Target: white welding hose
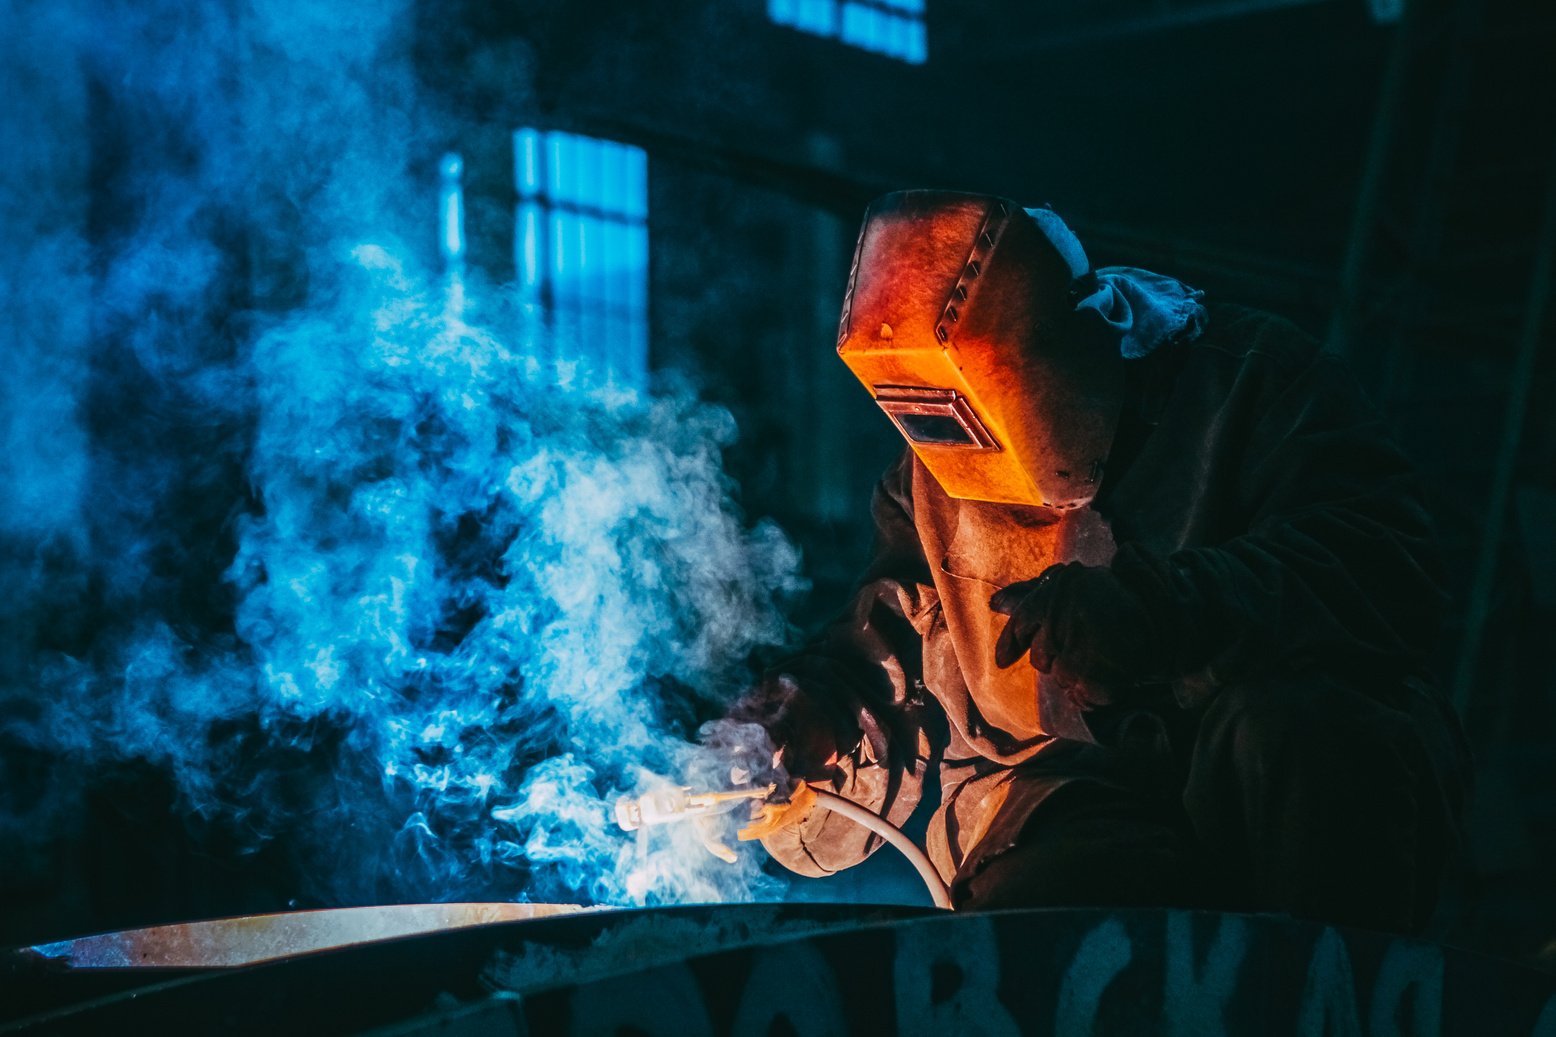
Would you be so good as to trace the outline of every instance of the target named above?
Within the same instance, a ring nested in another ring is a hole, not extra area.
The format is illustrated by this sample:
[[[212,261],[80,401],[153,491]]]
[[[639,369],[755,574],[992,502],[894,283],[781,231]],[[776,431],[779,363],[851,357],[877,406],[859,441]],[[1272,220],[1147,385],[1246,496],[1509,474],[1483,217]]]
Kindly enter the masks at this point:
[[[894,825],[879,815],[842,796],[811,785],[810,789],[816,796],[816,806],[852,820],[880,836],[904,855],[914,867],[923,881],[937,907],[951,911],[952,904],[948,888],[923,850]]]

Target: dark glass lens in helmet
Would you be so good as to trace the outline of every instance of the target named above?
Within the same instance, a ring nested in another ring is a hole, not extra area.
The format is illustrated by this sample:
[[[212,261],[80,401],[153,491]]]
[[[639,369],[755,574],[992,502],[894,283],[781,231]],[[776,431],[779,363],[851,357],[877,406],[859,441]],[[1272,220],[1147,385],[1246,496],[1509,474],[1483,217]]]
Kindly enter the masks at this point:
[[[968,431],[954,416],[946,414],[926,414],[896,413],[894,417],[906,436],[915,443],[934,445],[955,445],[978,446],[977,442]]]
[[[883,386],[876,387],[876,402],[912,443],[927,446],[944,446],[982,450],[996,450],[1000,448],[966,400],[953,389],[918,386]]]

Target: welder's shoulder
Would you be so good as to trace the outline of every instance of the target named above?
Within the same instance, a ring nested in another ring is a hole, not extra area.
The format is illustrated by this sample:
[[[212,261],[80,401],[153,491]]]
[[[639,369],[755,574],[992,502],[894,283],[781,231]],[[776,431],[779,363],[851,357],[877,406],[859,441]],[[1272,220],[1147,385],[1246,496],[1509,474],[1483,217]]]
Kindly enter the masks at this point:
[[[1319,342],[1293,322],[1274,314],[1244,306],[1221,303],[1207,306],[1208,318],[1204,332],[1187,345],[1191,353],[1203,361],[1236,368],[1253,369],[1278,379],[1291,378],[1320,361],[1330,359],[1322,354]]]

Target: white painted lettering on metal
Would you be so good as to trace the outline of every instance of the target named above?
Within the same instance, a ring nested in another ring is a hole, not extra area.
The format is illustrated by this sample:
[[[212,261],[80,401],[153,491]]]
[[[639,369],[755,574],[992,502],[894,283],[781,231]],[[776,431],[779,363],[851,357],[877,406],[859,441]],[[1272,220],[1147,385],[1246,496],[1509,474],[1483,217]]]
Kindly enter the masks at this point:
[[[1086,1037],[1094,1032],[1102,996],[1107,988],[1132,960],[1133,950],[1129,936],[1122,922],[1115,918],[1110,918],[1091,930],[1082,941],[1072,960],[1061,985],[1055,1018],[1054,1033],[1057,1037]]]
[[[894,969],[898,1033],[906,1037],[935,1037],[952,1033],[969,1037],[1015,1037],[1022,1031],[997,996],[1001,975],[1001,958],[992,921],[987,917],[964,916],[951,923],[940,921],[902,927],[896,934]]]
[[[1327,927],[1320,936],[1314,948],[1304,989],[1295,1032],[1301,1037],[1360,1037],[1361,1033],[1352,968],[1348,951],[1340,935]]]
[[[1369,1025],[1369,1037],[1440,1037],[1443,993],[1444,964],[1441,952],[1437,947],[1400,941],[1391,945],[1383,960],[1373,987]],[[1410,1006],[1408,1030],[1402,1027],[1400,1015],[1407,1002]]]
[[[1217,925],[1215,937],[1202,963],[1196,964],[1193,938],[1194,914],[1183,911],[1169,911],[1166,918],[1165,977],[1163,1012],[1167,1037],[1215,1037],[1227,1034],[1225,1011],[1235,992],[1240,970],[1246,956],[1248,943],[1247,922],[1235,916],[1201,916],[1208,922],[1214,921]]]
[[[713,1037],[703,995],[688,967],[682,964],[672,964],[634,975],[615,982],[607,981],[594,988],[582,987],[573,993],[571,1033],[579,1034],[613,1034],[628,1028],[647,1037]]]
[[[808,944],[796,942],[758,949],[752,969],[741,996],[731,1032],[735,1034],[764,1034],[779,1032],[774,1024],[781,1018],[788,1020],[789,1032],[818,1037],[846,1037],[847,1029],[836,973],[820,952]]]

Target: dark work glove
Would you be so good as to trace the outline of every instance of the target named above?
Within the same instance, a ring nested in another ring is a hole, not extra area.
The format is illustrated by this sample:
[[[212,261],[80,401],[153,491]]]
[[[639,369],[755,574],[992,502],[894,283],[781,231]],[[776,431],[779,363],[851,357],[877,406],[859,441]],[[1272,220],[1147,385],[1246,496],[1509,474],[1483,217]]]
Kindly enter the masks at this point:
[[[995,662],[1001,667],[1011,666],[1025,653],[1039,672],[1052,675],[1085,707],[1111,703],[1120,692],[1138,683],[1163,677],[1171,655],[1164,625],[1148,596],[1130,587],[1110,568],[1068,563],[1049,567],[1037,578],[1010,585],[991,596],[990,608],[1011,618],[995,644]]]
[[[848,726],[787,675],[771,676],[738,703],[732,711],[731,719],[760,725],[767,731],[779,755],[779,763],[792,781],[823,782],[836,776],[840,757],[858,742],[857,728],[849,733]]]

